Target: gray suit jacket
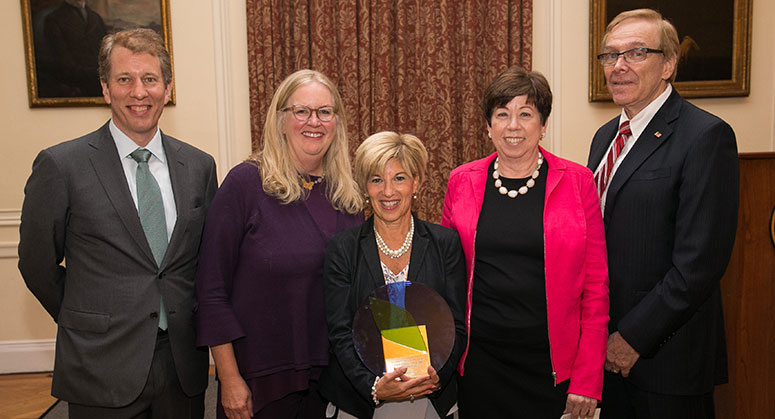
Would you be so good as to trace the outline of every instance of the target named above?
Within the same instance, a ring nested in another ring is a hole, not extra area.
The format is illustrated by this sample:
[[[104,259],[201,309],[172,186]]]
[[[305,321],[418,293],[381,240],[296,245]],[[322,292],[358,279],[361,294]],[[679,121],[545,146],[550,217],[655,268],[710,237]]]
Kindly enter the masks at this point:
[[[32,173],[26,185],[20,231],[19,268],[27,285],[58,325],[52,395],[68,401],[96,406],[115,407],[129,404],[139,395],[147,379],[155,347],[160,294],[168,311],[168,332],[178,376],[183,389],[189,396],[201,393],[207,385],[208,355],[206,348],[198,350],[195,346],[192,312],[194,301],[194,278],[200,241],[206,212],[217,188],[215,162],[208,154],[166,135],[162,134],[177,211],[177,219],[163,263],[157,267],[141,225],[108,124],[94,132],[41,151],[34,162]]]

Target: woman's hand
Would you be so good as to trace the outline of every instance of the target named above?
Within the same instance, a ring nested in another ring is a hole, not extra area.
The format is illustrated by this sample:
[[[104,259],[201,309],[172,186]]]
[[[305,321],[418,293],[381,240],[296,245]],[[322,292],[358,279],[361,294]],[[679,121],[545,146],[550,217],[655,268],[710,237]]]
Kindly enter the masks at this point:
[[[412,401],[416,398],[430,394],[438,389],[439,382],[439,378],[435,370],[431,367],[428,367],[428,376],[412,378],[405,375],[407,368],[400,368],[384,375],[378,382],[375,388],[378,400],[395,401]]]
[[[585,419],[594,417],[595,410],[597,405],[597,399],[575,394],[568,394],[566,402],[565,414],[570,413],[571,415],[571,419]]]
[[[247,419],[252,417],[253,406],[252,405],[252,394],[246,383],[240,376],[231,379],[220,381],[221,401],[227,418],[232,419]]]
[[[234,352],[232,343],[228,342],[220,345],[211,346],[211,351],[216,367],[216,371],[218,376],[221,394],[221,403],[223,407],[227,418],[232,419],[247,419],[252,417],[253,408],[252,403],[252,395],[250,390],[239,371]]]

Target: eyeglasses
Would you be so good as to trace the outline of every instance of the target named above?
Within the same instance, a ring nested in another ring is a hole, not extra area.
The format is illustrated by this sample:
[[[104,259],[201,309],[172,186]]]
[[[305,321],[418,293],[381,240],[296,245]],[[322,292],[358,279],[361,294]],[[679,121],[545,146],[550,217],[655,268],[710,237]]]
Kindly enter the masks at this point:
[[[306,106],[294,104],[281,110],[283,111],[292,111],[292,115],[299,121],[308,121],[314,111],[321,122],[330,122],[334,117],[336,112],[333,106],[325,106],[318,108],[310,108]]]
[[[635,48],[620,52],[610,52],[597,55],[597,58],[602,66],[613,66],[618,60],[618,56],[624,56],[625,61],[629,63],[635,63],[645,61],[648,53],[663,53],[663,50],[647,48]]]

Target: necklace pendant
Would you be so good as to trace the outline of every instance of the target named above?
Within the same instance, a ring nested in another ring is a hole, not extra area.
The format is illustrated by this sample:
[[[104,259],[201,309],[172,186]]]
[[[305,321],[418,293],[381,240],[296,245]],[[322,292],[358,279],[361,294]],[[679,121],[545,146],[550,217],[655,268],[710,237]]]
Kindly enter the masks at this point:
[[[308,190],[312,190],[313,187],[315,183],[316,182],[310,181],[305,180],[307,179],[301,178],[302,187]]]

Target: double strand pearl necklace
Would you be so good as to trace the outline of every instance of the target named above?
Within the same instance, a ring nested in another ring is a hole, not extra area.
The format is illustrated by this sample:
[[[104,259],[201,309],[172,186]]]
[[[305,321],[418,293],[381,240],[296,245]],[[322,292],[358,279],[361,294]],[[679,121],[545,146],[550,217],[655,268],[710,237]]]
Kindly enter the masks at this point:
[[[407,252],[411,246],[413,238],[414,230],[414,224],[413,217],[411,217],[411,223],[410,228],[401,247],[397,250],[393,250],[388,247],[380,235],[377,230],[376,225],[374,226],[374,230],[376,238],[376,242],[379,249],[384,255],[389,257],[393,259],[399,258]]]
[[[506,195],[511,198],[515,198],[519,195],[525,195],[529,190],[535,186],[535,180],[539,175],[539,171],[543,162],[543,154],[539,151],[537,163],[534,171],[531,176],[524,185],[517,190],[510,190],[503,186],[500,178],[500,174],[498,171],[498,162],[499,156],[494,163],[494,170],[492,175],[495,180],[494,185],[501,195]]]

